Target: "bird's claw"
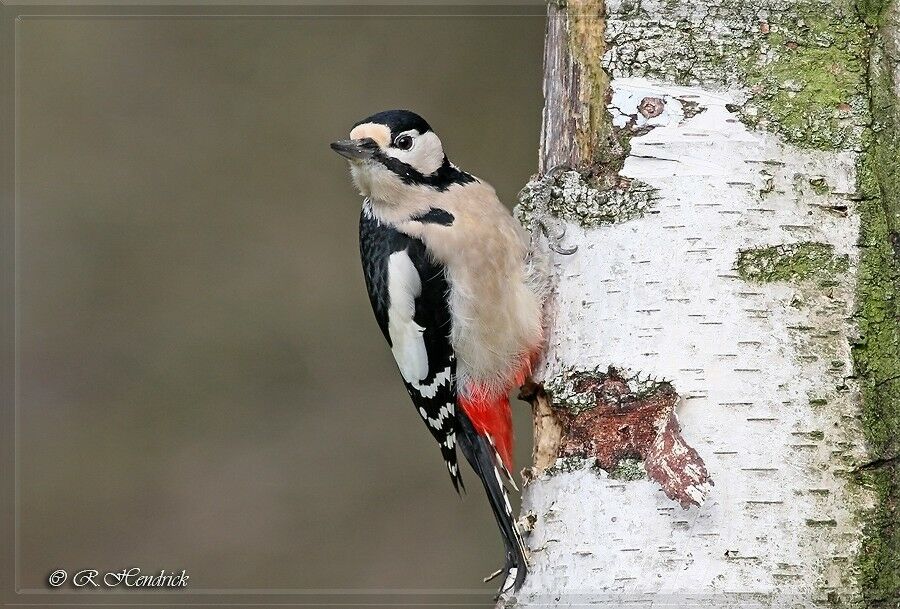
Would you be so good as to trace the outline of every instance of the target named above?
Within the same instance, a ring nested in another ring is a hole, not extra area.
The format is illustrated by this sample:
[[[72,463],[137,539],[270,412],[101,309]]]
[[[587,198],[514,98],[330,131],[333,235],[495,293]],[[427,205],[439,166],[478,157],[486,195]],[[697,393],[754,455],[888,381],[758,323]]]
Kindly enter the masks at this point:
[[[560,223],[554,223],[557,230],[555,234],[551,234],[551,227],[546,217],[539,221],[542,231],[547,238],[549,247],[555,252],[562,255],[569,255],[573,254],[578,250],[577,246],[567,247],[562,246],[561,243],[566,234],[566,228],[564,224]]]
[[[558,254],[563,255],[573,255],[577,250],[578,246],[564,247],[561,242],[566,233],[565,225],[554,220],[551,220],[548,215],[543,215],[536,220],[536,224],[540,227],[540,231],[544,234],[547,239],[549,248]]]
[[[566,228],[564,223],[559,222],[550,215],[549,210],[552,188],[557,174],[570,168],[565,165],[556,165],[540,178],[541,188],[533,197],[534,217],[532,231],[532,248],[536,247],[539,233],[543,233],[547,239],[549,248],[560,255],[573,255],[577,250],[578,246],[565,247],[560,244],[566,233]]]

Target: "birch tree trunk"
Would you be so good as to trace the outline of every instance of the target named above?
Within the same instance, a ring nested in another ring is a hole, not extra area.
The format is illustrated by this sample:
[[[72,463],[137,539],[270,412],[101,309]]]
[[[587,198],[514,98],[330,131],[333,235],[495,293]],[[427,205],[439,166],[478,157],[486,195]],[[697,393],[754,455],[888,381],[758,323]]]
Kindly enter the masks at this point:
[[[549,350],[528,394],[535,412],[535,462],[526,475],[521,518],[531,555],[531,573],[522,590],[499,603],[517,607],[546,606],[900,606],[900,429],[900,359],[897,298],[900,285],[900,109],[900,8],[895,0],[572,0],[549,4],[540,174],[523,189],[518,214],[527,226],[536,212],[547,210],[568,228],[563,244],[579,246],[573,256],[554,255]]]

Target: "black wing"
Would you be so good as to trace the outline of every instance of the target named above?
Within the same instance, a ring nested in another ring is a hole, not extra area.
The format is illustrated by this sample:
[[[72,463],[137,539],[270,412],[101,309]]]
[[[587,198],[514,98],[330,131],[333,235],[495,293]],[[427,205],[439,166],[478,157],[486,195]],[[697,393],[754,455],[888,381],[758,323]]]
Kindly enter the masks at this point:
[[[391,348],[409,394],[419,414],[438,443],[455,488],[459,491],[462,481],[456,455],[457,428],[456,405],[456,361],[450,341],[451,320],[447,300],[448,288],[443,267],[430,259],[422,242],[377,221],[364,210],[360,220],[360,249],[365,279],[375,317]]]

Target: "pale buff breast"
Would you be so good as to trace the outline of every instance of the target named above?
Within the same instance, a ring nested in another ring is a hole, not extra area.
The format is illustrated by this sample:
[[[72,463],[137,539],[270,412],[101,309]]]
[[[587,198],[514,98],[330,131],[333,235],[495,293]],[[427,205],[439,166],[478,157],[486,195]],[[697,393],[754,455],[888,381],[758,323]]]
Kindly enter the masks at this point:
[[[427,207],[438,207],[452,213],[455,219],[451,226],[413,222],[399,222],[396,227],[403,232],[422,239],[431,254],[445,267],[451,288],[449,298],[452,320],[451,340],[458,359],[459,386],[463,392],[471,383],[493,392],[507,392],[523,361],[540,347],[543,337],[541,313],[542,301],[540,281],[526,264],[527,244],[524,232],[501,203],[490,185],[478,182],[454,187],[436,197],[432,196]]]

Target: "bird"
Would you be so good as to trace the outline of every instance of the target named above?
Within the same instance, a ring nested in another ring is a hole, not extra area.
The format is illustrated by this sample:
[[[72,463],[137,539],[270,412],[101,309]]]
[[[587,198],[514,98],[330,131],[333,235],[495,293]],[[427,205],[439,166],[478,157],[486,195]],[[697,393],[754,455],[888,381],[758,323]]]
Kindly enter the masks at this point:
[[[364,279],[375,318],[391,350],[412,403],[436,442],[457,493],[464,487],[456,450],[458,446],[483,486],[504,542],[505,557],[499,594],[521,588],[528,571],[527,549],[513,514],[506,485],[516,488],[511,474],[513,439],[509,394],[528,378],[542,351],[545,339],[542,313],[546,290],[545,273],[529,245],[527,234],[502,203],[491,185],[451,163],[437,134],[421,116],[409,110],[381,111],[354,124],[347,139],[331,142],[331,148],[348,160],[352,181],[363,198],[359,228],[359,241]]]

